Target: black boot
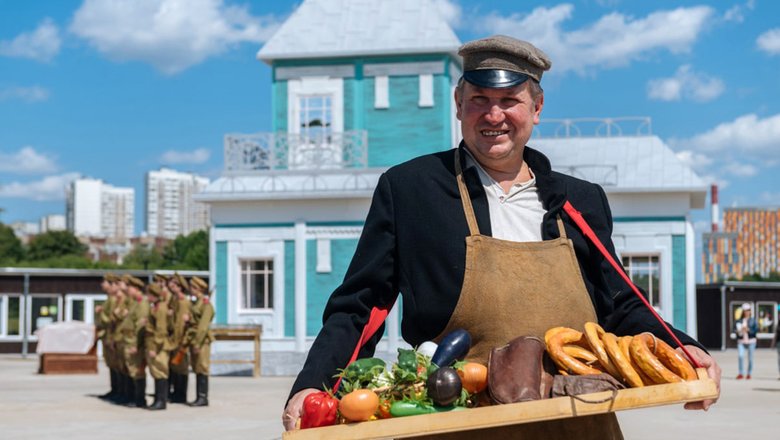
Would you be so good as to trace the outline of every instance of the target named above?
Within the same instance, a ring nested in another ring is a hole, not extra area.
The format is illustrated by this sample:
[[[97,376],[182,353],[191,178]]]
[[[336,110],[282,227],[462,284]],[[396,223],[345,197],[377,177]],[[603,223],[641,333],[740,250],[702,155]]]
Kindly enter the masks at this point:
[[[111,401],[115,399],[118,394],[118,375],[116,371],[110,368],[110,391],[102,395],[98,396],[99,399]]]
[[[145,399],[146,378],[140,379],[133,379],[133,400],[127,404],[128,407],[147,408],[147,403]]]
[[[196,400],[189,405],[195,407],[204,406],[208,406],[208,382],[209,376],[202,374],[196,374]]]
[[[187,402],[188,378],[188,374],[175,374],[176,378],[174,382],[174,389],[172,398],[170,403],[179,403],[186,404]]]
[[[122,373],[118,373],[118,381],[119,393],[113,402],[119,405],[125,405],[131,401],[133,397],[131,391],[131,379],[126,375]]]
[[[155,379],[155,388],[154,401],[151,406],[148,407],[148,409],[153,410],[162,410],[166,409],[167,396],[169,388],[169,384],[168,379]]]
[[[169,379],[167,393],[167,402],[172,402],[174,396],[174,392],[176,387],[176,383],[178,379],[178,374],[170,371],[169,375]]]

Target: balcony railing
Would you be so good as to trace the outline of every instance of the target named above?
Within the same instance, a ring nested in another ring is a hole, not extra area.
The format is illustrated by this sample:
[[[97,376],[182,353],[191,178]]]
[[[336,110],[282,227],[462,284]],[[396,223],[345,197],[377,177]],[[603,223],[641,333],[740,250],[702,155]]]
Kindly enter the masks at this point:
[[[585,118],[563,119],[542,119],[540,124],[534,130],[534,137],[541,138],[599,137],[640,136],[652,136],[651,117],[617,117],[615,118]]]
[[[250,134],[227,134],[224,140],[225,174],[242,174],[271,171],[281,171],[342,170],[368,168],[367,130],[354,130],[341,133],[332,133],[326,136],[315,138],[293,133],[277,132],[270,132]]]

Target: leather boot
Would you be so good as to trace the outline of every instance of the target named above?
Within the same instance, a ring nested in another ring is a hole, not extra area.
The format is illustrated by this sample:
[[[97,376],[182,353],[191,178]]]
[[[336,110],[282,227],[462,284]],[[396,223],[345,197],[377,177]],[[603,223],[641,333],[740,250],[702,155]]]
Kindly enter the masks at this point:
[[[116,371],[110,368],[110,391],[102,395],[98,396],[99,399],[111,401],[115,399],[118,394],[118,381],[117,376],[118,376]]]
[[[169,374],[169,382],[167,392],[167,402],[172,402],[176,385],[175,385],[178,379],[178,374],[171,371]]]
[[[208,406],[208,382],[209,376],[202,374],[196,374],[196,400],[189,405],[195,407],[204,406]]]
[[[140,379],[133,379],[133,400],[127,404],[128,407],[147,408],[147,403],[145,399],[146,378]]]
[[[176,374],[176,378],[174,382],[174,388],[173,395],[171,399],[171,403],[179,403],[186,404],[187,402],[188,379],[188,375]]]
[[[130,388],[131,379],[126,375],[122,373],[118,373],[118,381],[119,393],[113,401],[116,404],[121,405],[125,405],[132,400],[132,396]]]
[[[155,379],[155,386],[154,401],[151,406],[148,407],[149,410],[162,410],[166,409],[167,396],[169,388],[169,384],[168,379]]]

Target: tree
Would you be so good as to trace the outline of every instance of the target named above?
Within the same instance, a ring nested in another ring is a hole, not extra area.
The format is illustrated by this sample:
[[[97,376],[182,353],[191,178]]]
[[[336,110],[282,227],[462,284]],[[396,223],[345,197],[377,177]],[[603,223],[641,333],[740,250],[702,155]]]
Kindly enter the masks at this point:
[[[20,241],[11,228],[4,224],[0,223],[0,264],[12,264],[22,259],[24,255],[24,250]]]
[[[163,267],[164,263],[163,257],[158,249],[154,247],[141,244],[137,244],[123,260],[123,267],[130,269],[142,269],[146,270],[153,269],[158,269]]]
[[[69,255],[83,257],[88,248],[79,241],[77,237],[70,231],[48,231],[34,237],[31,241],[28,248],[28,258],[33,261],[40,260],[44,260]]]
[[[166,267],[173,269],[183,269],[208,270],[209,244],[209,239],[208,232],[202,230],[193,232],[187,235],[180,235],[166,246],[163,253],[164,263]]]

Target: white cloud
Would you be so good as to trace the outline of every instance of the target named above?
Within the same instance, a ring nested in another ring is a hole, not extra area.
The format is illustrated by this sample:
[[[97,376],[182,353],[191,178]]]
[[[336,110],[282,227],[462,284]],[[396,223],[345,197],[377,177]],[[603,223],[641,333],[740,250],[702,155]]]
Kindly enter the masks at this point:
[[[35,151],[34,147],[26,146],[17,152],[8,154],[0,151],[0,172],[18,174],[39,174],[48,173],[56,171],[57,167],[52,159]]]
[[[755,114],[748,114],[739,117],[732,121],[723,123],[708,131],[695,136],[688,140],[681,143],[692,147],[700,151],[713,152],[729,150],[771,159],[775,159],[780,149],[780,114],[761,119]]]
[[[771,55],[776,55],[780,54],[780,28],[775,28],[765,32],[758,37],[756,42],[758,47],[762,50]]]
[[[678,101],[684,98],[700,102],[705,102],[713,100],[722,94],[725,88],[723,83],[720,79],[696,72],[692,70],[690,65],[684,65],[678,68],[678,69],[673,77],[653,79],[648,82],[647,88],[648,98],[655,100],[666,101]]]
[[[47,62],[52,60],[59,52],[61,44],[58,27],[53,23],[51,19],[47,18],[33,31],[28,33],[22,33],[12,40],[8,40],[0,41],[0,55],[5,56],[27,58],[39,61]]]
[[[210,151],[205,148],[201,148],[191,151],[177,151],[171,150],[166,152],[161,156],[160,161],[163,163],[172,165],[175,164],[201,164],[207,162],[210,157]]]
[[[753,10],[755,6],[754,0],[749,0],[744,4],[737,4],[733,6],[725,12],[723,16],[723,20],[727,22],[731,22],[742,23],[744,20],[745,10]]]
[[[758,173],[758,169],[754,166],[750,164],[734,162],[730,162],[721,169],[730,174],[741,177],[750,177],[754,176]]]
[[[684,150],[676,153],[676,156],[681,162],[697,171],[705,170],[708,166],[712,164],[713,160],[709,155],[702,154],[689,150]]]
[[[760,194],[759,197],[762,203],[772,205],[780,205],[780,192],[775,192],[765,191]]]
[[[477,30],[491,34],[504,34],[527,40],[544,50],[553,60],[553,72],[575,71],[582,74],[598,69],[612,68],[627,65],[633,61],[645,58],[654,51],[664,50],[674,53],[684,53],[689,51],[713,16],[714,10],[707,5],[654,12],[643,18],[636,18],[615,12],[605,15],[595,22],[582,28],[570,31],[563,30],[563,24],[572,17],[574,8],[572,4],[561,4],[551,8],[539,7],[526,14],[513,14],[508,16],[492,13],[477,20]]]
[[[80,177],[80,173],[64,173],[66,174],[48,176],[40,180],[31,182],[13,182],[6,184],[0,184],[0,198],[18,198],[29,199],[37,201],[49,201],[64,200],[65,196],[65,189],[69,183]]]
[[[439,11],[444,20],[452,27],[459,27],[461,23],[462,11],[460,5],[450,0],[433,0],[434,5]]]
[[[165,74],[174,74],[200,63],[209,57],[223,53],[234,46],[246,42],[259,43],[267,41],[280,24],[272,17],[253,17],[246,7],[224,5],[223,0],[85,0],[81,7],[77,10],[69,29],[74,34],[86,40],[99,51],[112,59],[120,61],[140,61],[150,63]]]
[[[49,97],[49,91],[45,88],[38,86],[32,86],[30,87],[9,87],[4,89],[0,89],[0,101],[9,100],[14,100],[16,99],[28,102],[38,102],[47,100]]]

